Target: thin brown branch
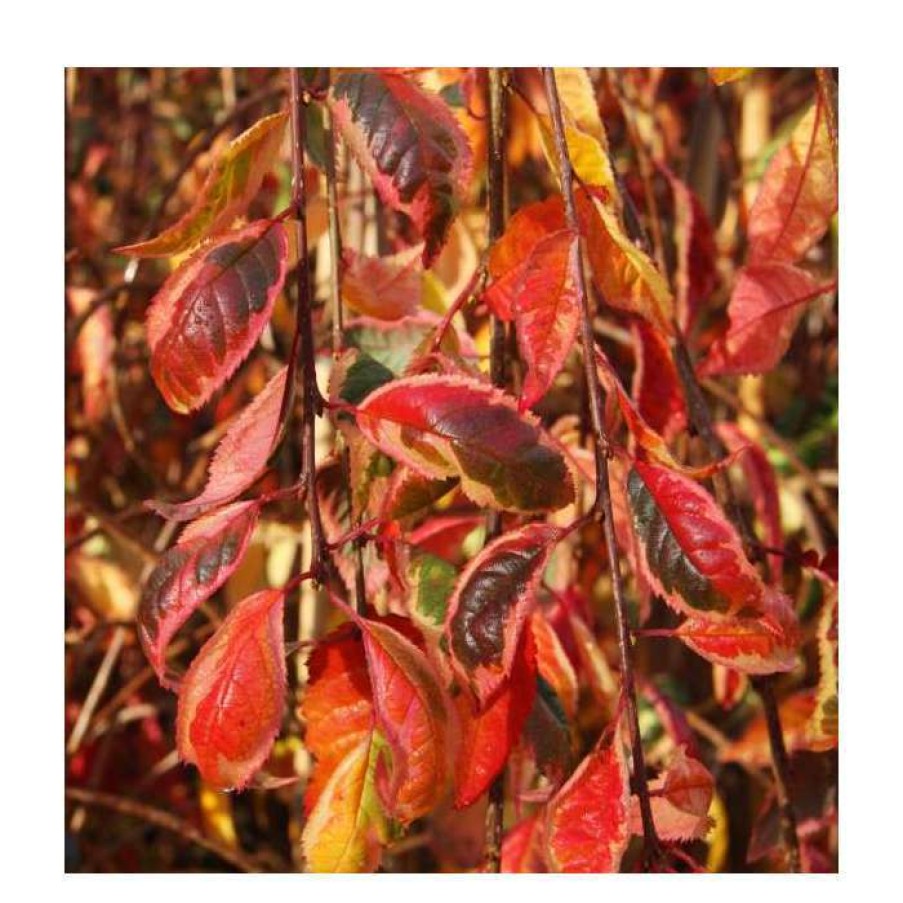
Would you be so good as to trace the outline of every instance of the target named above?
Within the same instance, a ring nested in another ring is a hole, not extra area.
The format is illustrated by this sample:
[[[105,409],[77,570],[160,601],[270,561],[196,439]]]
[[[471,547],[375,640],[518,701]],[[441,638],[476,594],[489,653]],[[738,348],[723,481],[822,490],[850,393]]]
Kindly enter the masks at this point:
[[[207,837],[198,829],[189,823],[165,811],[130,798],[79,788],[66,788],[65,795],[67,799],[85,806],[105,809],[143,821],[158,828],[168,831],[212,853],[242,872],[257,873],[263,871],[254,860],[238,850],[229,847]]]
[[[290,72],[290,103],[292,146],[292,207],[296,230],[296,242],[299,264],[296,281],[296,332],[293,340],[291,365],[296,359],[296,346],[300,345],[300,362],[302,385],[302,466],[300,479],[306,490],[307,509],[311,527],[311,567],[318,582],[324,578],[328,567],[328,550],[322,525],[316,489],[315,430],[316,417],[320,414],[321,402],[316,380],[312,309],[306,217],[306,191],[304,181],[304,153],[305,115],[308,99],[302,94],[300,69],[292,68]]]
[[[662,860],[662,852],[655,828],[649,795],[647,772],[638,719],[636,689],[633,667],[629,618],[620,567],[620,558],[615,534],[608,466],[609,443],[604,424],[601,388],[594,361],[592,324],[581,255],[577,268],[577,291],[581,308],[581,334],[584,367],[594,439],[596,466],[596,496],[592,510],[602,525],[610,566],[618,632],[622,685],[631,743],[634,788],[639,801],[644,837],[644,854],[647,866],[656,867]],[[574,196],[573,173],[567,146],[560,102],[552,68],[544,68],[543,73],[548,104],[551,115],[558,158],[562,192],[568,226],[579,236],[579,225]]]

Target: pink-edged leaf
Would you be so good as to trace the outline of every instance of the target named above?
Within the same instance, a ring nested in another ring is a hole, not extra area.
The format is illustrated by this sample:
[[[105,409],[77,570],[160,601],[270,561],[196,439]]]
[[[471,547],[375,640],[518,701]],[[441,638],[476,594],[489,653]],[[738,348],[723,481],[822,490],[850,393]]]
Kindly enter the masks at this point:
[[[419,251],[415,246],[390,257],[369,257],[360,255],[349,249],[343,249],[344,271],[342,277],[342,298],[348,306],[362,315],[388,321],[392,321],[419,313],[422,295],[422,272],[419,260]]]
[[[530,413],[518,413],[514,399],[495,388],[472,378],[453,375],[425,375],[396,380],[370,394],[357,409],[357,422],[365,436],[386,454],[424,476],[439,479],[460,476],[464,493],[478,505],[522,512],[556,510],[574,499],[574,482],[564,456]]]
[[[616,735],[604,748],[594,750],[585,758],[568,781],[547,805],[544,835],[549,864],[554,872],[616,873],[630,838],[629,801],[629,776],[622,746]]]
[[[280,410],[285,386],[287,368],[283,367],[249,405],[239,414],[218,445],[209,467],[207,483],[202,493],[194,499],[180,503],[149,501],[148,506],[166,518],[179,521],[192,519],[209,510],[233,500],[255,482],[264,470],[278,435]]]
[[[526,631],[512,666],[510,677],[505,680],[500,690],[486,708],[481,711],[474,706],[468,694],[462,693],[455,699],[461,727],[461,740],[455,766],[455,807],[460,808],[469,806],[482,795],[505,766],[512,749],[517,742],[526,719],[530,712],[536,691],[536,654],[532,638]]]
[[[486,706],[511,673],[522,630],[535,600],[535,594],[550,552],[561,531],[547,524],[535,523],[511,531],[492,541],[469,564],[460,576],[448,605],[445,629],[454,668],[461,679],[471,686],[482,708]]]
[[[632,326],[636,363],[632,386],[632,394],[641,417],[647,422],[652,429],[663,436],[673,435],[685,427],[687,420],[687,410],[679,377],[667,342],[663,335],[644,321],[638,319]]]
[[[640,565],[653,588],[677,611],[696,617],[717,620],[770,614],[767,588],[743,551],[739,536],[707,491],[690,479],[664,467],[637,461],[627,476],[627,487],[634,530],[638,540]]]
[[[697,759],[688,757],[683,747],[679,747],[663,773],[649,784],[653,817],[658,838],[668,841],[688,841],[705,837],[713,823],[708,815],[714,791],[714,778],[707,768]],[[643,827],[638,798],[632,796],[630,818],[632,833],[643,836]]]
[[[795,668],[800,637],[797,620],[786,596],[776,590],[768,588],[765,595],[766,618],[736,618],[721,622],[713,622],[698,618],[690,618],[676,629],[675,635],[696,653],[710,661],[746,674],[758,675],[789,671]]]
[[[439,803],[446,793],[451,775],[452,739],[450,728],[451,704],[426,656],[408,639],[388,624],[360,618],[372,690],[376,722],[391,751],[391,764],[387,770],[377,766],[377,787],[387,812],[405,825],[425,815]]]
[[[281,145],[288,114],[281,112],[263,118],[233,141],[215,161],[190,209],[179,221],[154,238],[116,249],[116,252],[139,257],[165,257],[180,254],[190,249],[205,237],[221,231],[246,210],[259,190],[264,177],[275,161]]]
[[[777,152],[768,165],[755,201],[750,209],[748,227],[749,246],[747,259],[750,264],[773,262],[795,263],[824,235],[838,206],[837,178],[832,147],[823,104],[820,96],[794,128],[787,145]]]
[[[784,540],[781,522],[780,499],[775,471],[762,446],[754,442],[734,423],[722,422],[716,425],[716,432],[729,451],[734,452],[744,447],[744,453],[738,461],[744,476],[762,532],[765,544],[774,548],[783,548]],[[768,559],[771,573],[771,583],[780,587],[783,568],[783,555],[771,554]]]
[[[501,854],[501,873],[543,873],[547,871],[543,857],[542,833],[544,821],[541,811],[524,819],[508,831],[503,839]]]
[[[147,313],[147,336],[151,351],[151,373],[167,404],[178,413],[186,413],[203,405],[232,374],[253,348],[270,317],[273,305],[284,281],[287,266],[288,244],[284,225],[278,221],[261,220],[226,234],[199,249],[170,275],[154,298]]]
[[[740,271],[728,306],[730,324],[726,333],[714,344],[700,367],[701,375],[721,375],[765,373],[774,368],[785,354],[807,303],[836,289],[835,283],[820,284],[805,271],[786,263],[767,263],[745,267]]]
[[[698,316],[714,290],[718,281],[716,263],[717,253],[712,226],[698,198],[683,181],[678,178],[666,167],[661,167],[671,187],[674,207],[674,227],[676,258],[676,270],[674,278],[677,321],[683,333],[691,334]]]
[[[221,789],[242,789],[267,758],[282,720],[286,682],[282,602],[282,590],[264,590],[246,598],[233,608],[215,633],[198,653],[181,684],[177,717],[177,745],[181,759],[196,765],[206,781]]]
[[[332,91],[332,105],[336,123],[349,147],[370,177],[383,203],[409,216],[425,239],[423,262],[428,266],[441,250],[456,212],[457,197],[467,183],[472,165],[471,151],[465,135],[451,110],[440,97],[424,90],[404,76],[385,71],[355,71],[338,76]]]
[[[729,711],[739,704],[749,689],[749,678],[743,672],[713,662],[712,669],[713,696],[723,710]]]
[[[177,544],[163,555],[145,584],[137,616],[138,635],[146,655],[162,684],[170,688],[175,687],[166,675],[165,663],[166,649],[172,637],[203,601],[219,589],[239,565],[258,520],[260,505],[255,501],[235,503],[196,520],[184,530]]]
[[[513,298],[513,308],[519,347],[527,368],[519,404],[521,412],[530,407],[548,391],[573,347],[579,320],[579,303],[577,293],[577,268],[580,264],[577,235],[567,230],[560,230],[537,242],[526,262]]]
[[[838,590],[837,585],[823,579],[823,590],[824,596],[816,634],[818,647],[819,675],[816,696],[816,704],[808,726],[808,732],[812,741],[824,746],[837,746],[839,733],[838,709],[838,646],[839,632],[838,609]]]

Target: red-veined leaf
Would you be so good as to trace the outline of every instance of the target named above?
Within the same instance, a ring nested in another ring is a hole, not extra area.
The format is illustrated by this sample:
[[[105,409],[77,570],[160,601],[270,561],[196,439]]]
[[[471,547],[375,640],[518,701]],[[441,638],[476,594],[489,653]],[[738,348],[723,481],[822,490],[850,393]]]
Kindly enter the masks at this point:
[[[213,508],[231,501],[248,488],[263,472],[278,435],[280,410],[285,387],[287,368],[283,367],[249,405],[239,414],[218,445],[209,467],[207,483],[202,493],[194,499],[180,503],[149,501],[148,506],[166,518],[174,520],[189,520]]]
[[[671,355],[668,343],[662,334],[642,320],[638,320],[632,324],[636,362],[632,386],[632,393],[640,415],[654,431],[663,436],[671,436],[684,428],[687,421],[687,411],[679,376]]]
[[[577,330],[580,311],[577,293],[577,269],[580,265],[577,235],[567,230],[560,230],[537,242],[525,264],[512,301],[518,344],[527,368],[519,404],[520,411],[529,408],[547,392],[572,349]]]
[[[547,871],[543,860],[542,839],[543,819],[541,811],[521,821],[507,832],[502,842],[501,859],[501,873],[541,873]]]
[[[768,611],[767,588],[745,555],[738,535],[706,490],[688,478],[664,467],[637,461],[628,475],[627,484],[634,530],[639,541],[641,566],[655,591],[680,613],[718,620],[736,617],[755,617]]]
[[[730,321],[729,329],[712,347],[700,368],[701,375],[765,373],[774,368],[785,354],[807,303],[835,289],[835,283],[820,284],[804,270],[785,263],[767,263],[745,267],[740,271],[728,306]]]
[[[267,757],[282,721],[286,683],[282,603],[282,590],[264,590],[246,598],[233,608],[216,632],[203,646],[183,679],[179,694],[177,721],[177,742],[180,758],[197,766],[205,780],[221,789],[243,788]]]
[[[422,293],[422,273],[419,261],[419,251],[415,246],[390,257],[368,257],[358,254],[347,248],[343,252],[345,266],[341,286],[343,299],[349,307],[363,315],[389,321],[416,314],[420,308]]]
[[[544,832],[549,864],[554,871],[596,873],[617,872],[630,837],[629,804],[629,776],[622,746],[616,734],[603,748],[594,750],[584,759],[571,777],[548,804]]]
[[[512,667],[511,674],[492,701],[481,711],[475,708],[468,693],[460,693],[455,701],[461,726],[461,740],[456,761],[455,776],[455,807],[460,808],[468,806],[481,796],[505,766],[512,748],[517,741],[532,706],[536,688],[536,652],[530,633],[525,633]]]
[[[557,528],[541,523],[533,523],[509,532],[492,541],[468,565],[459,578],[448,607],[445,630],[455,670],[465,683],[470,685],[482,707],[486,706],[510,674],[524,624],[535,601],[535,594],[552,547],[560,532]]]
[[[823,105],[819,97],[795,127],[786,146],[777,152],[768,165],[755,201],[750,209],[748,227],[749,246],[747,259],[750,264],[773,262],[795,263],[824,235],[838,206],[837,177],[830,137]]]
[[[450,704],[428,659],[413,643],[392,627],[372,620],[359,619],[364,641],[377,724],[391,751],[391,766],[388,773],[378,765],[376,778],[379,791],[387,812],[405,825],[427,813],[445,796],[451,774],[452,738],[450,731]]]
[[[704,838],[713,823],[708,815],[714,791],[714,778],[705,766],[696,759],[688,757],[683,747],[679,747],[663,773],[649,783],[650,799],[656,832],[660,839],[671,841],[686,841]],[[643,836],[643,827],[638,798],[634,795],[631,799],[631,829],[634,834]]]
[[[425,239],[423,262],[428,266],[441,250],[456,211],[457,195],[467,183],[472,163],[469,144],[454,115],[441,98],[424,90],[403,76],[383,71],[357,71],[343,74],[337,79],[332,92],[332,102],[336,123],[353,153],[369,175],[383,202],[409,216]]]
[[[185,252],[205,237],[227,228],[235,218],[244,213],[259,190],[263,179],[274,163],[280,147],[288,114],[282,112],[265,117],[229,144],[210,170],[200,191],[188,212],[176,223],[154,238],[115,249],[119,253],[142,257],[167,257]]]
[[[147,317],[147,334],[151,352],[151,373],[167,404],[180,414],[199,408],[227,380],[252,349],[269,319],[273,305],[284,281],[287,265],[288,247],[285,229],[281,222],[261,220],[229,233],[202,247],[169,276],[151,303]]]
[[[573,480],[563,455],[529,412],[519,414],[514,400],[494,387],[465,376],[426,375],[397,380],[371,393],[357,409],[357,423],[367,438],[389,456],[427,477],[439,479],[460,475],[464,493],[478,505],[524,512],[554,510],[570,503],[574,497]]]
[[[375,791],[375,774],[382,748],[377,736],[370,733],[342,756],[336,764],[307,818],[302,835],[302,843],[308,871],[316,873],[331,873],[375,871],[379,863],[381,847],[388,839],[388,828]]]
[[[184,530],[177,544],[163,555],[146,582],[137,616],[138,635],[143,648],[161,683],[170,688],[175,687],[165,674],[165,653],[171,638],[203,601],[210,597],[224,583],[239,564],[258,520],[259,502],[249,501],[235,503],[197,520]]]

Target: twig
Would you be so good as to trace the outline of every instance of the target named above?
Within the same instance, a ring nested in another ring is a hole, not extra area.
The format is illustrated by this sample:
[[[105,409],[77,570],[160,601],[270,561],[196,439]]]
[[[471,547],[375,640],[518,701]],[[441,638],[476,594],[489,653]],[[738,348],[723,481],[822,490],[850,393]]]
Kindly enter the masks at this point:
[[[505,74],[498,68],[490,68],[488,72],[489,112],[487,178],[488,236],[490,245],[501,237],[504,231],[506,215],[506,169],[505,146],[507,110],[504,89]],[[499,873],[501,869],[501,852],[504,816],[505,767],[490,785],[485,826],[485,872]],[[490,377],[494,385],[504,387],[506,380],[505,352],[507,335],[504,322],[493,314],[490,347]],[[488,513],[486,540],[488,544],[501,533],[501,513],[494,510]]]
[[[292,348],[294,363],[296,347],[300,343],[302,387],[302,466],[300,479],[307,491],[307,507],[311,528],[311,567],[319,583],[327,569],[328,553],[320,515],[315,483],[316,477],[315,444],[315,421],[321,407],[316,378],[310,283],[306,218],[306,192],[303,178],[305,115],[307,101],[302,95],[300,70],[294,67],[290,71],[291,101],[292,167],[292,208],[296,223],[296,236],[299,262],[304,264],[298,268],[296,283],[296,328]]]
[[[165,811],[135,800],[111,794],[77,788],[66,788],[65,795],[67,799],[88,806],[110,810],[128,816],[139,819],[161,829],[169,831],[212,853],[242,872],[258,873],[262,871],[255,861],[242,853],[205,836],[197,828],[185,821]]]
[[[594,361],[592,324],[581,256],[577,268],[577,291],[582,312],[581,333],[584,366],[594,438],[596,466],[596,495],[592,509],[596,519],[602,522],[606,548],[609,560],[616,611],[623,694],[625,699],[632,751],[634,784],[639,802],[643,828],[645,861],[649,867],[662,861],[663,853],[656,833],[649,795],[647,774],[638,719],[635,679],[632,660],[629,618],[621,573],[617,541],[615,534],[608,466],[609,443],[605,429],[600,384]],[[558,156],[562,192],[568,226],[579,236],[579,225],[574,196],[572,168],[567,146],[561,108],[553,68],[543,68],[543,74]]]
[[[838,126],[836,101],[837,103],[837,86],[829,69],[820,67],[816,69],[816,74],[830,140],[835,170],[838,171]]]

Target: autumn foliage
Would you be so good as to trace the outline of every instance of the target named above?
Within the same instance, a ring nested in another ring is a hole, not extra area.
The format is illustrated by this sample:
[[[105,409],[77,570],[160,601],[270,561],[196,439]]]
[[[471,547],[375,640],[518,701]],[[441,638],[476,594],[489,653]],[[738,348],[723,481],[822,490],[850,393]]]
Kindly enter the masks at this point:
[[[67,825],[72,869],[390,871],[611,872],[615,871],[836,870],[838,691],[836,452],[837,370],[837,82],[831,70],[421,69],[70,71],[67,171]],[[133,111],[126,124],[104,113],[113,95]]]

